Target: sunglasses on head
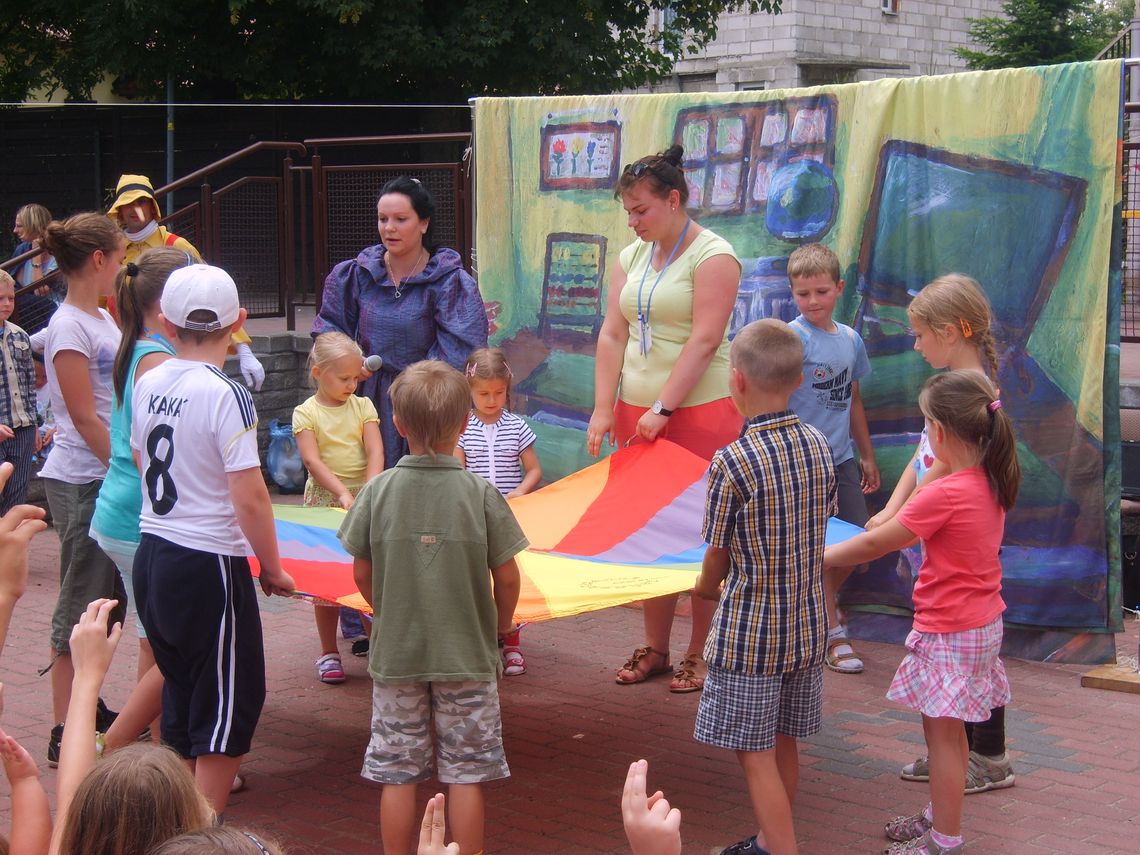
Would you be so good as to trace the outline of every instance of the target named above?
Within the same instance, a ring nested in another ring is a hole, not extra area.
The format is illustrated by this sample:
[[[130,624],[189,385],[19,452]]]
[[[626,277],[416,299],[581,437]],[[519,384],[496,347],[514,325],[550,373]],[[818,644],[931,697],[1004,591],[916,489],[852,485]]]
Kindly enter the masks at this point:
[[[654,164],[646,161],[638,161],[626,165],[623,171],[623,175],[628,175],[635,179],[643,177],[647,173],[651,173],[661,180],[665,180],[661,173]]]

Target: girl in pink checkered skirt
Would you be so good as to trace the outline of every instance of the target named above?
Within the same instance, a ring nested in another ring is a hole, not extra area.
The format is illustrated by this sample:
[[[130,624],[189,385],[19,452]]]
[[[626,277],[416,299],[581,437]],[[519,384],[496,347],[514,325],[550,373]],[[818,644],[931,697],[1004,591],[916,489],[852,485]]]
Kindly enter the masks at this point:
[[[895,842],[883,851],[895,855],[955,855],[964,851],[961,817],[969,751],[963,722],[987,720],[991,709],[1009,702],[1010,690],[999,654],[1002,637],[1001,565],[999,559],[1005,516],[1016,500],[1021,478],[1012,426],[987,378],[975,371],[952,371],[929,378],[918,399],[934,455],[950,470],[945,476],[922,486],[895,517],[878,527],[825,550],[824,567],[855,566],[922,540],[925,554],[913,593],[915,612],[913,627],[906,640],[908,652],[894,677],[886,697],[920,712],[929,755],[931,802],[920,812],[888,821],[885,834]]]

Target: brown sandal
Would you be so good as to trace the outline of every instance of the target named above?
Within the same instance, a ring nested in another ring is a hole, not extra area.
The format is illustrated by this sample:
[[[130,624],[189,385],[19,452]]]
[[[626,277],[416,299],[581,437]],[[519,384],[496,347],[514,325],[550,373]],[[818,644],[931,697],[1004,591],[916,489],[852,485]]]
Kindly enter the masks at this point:
[[[697,676],[696,667],[699,663],[703,664],[702,658],[692,654],[686,654],[675,671],[670,686],[670,692],[680,694],[696,692],[702,690],[705,680],[705,676]]]
[[[669,661],[668,652],[660,651],[646,645],[635,649],[632,655],[618,671],[615,680],[619,685],[631,685],[643,682],[649,678],[673,671]],[[643,670],[638,667],[641,661],[651,655],[661,656],[663,664],[658,667]],[[635,679],[623,679],[621,674],[626,671],[631,672],[635,675]]]

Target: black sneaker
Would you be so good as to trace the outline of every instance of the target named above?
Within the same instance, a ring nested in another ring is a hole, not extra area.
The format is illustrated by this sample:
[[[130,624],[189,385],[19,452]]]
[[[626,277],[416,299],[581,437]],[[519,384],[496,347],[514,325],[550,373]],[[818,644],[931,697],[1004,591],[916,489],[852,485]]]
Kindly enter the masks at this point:
[[[770,855],[768,851],[759,846],[755,835],[747,839],[734,844],[722,850],[721,855]]]
[[[352,655],[359,657],[363,657],[368,655],[370,647],[370,642],[369,638],[365,637],[356,640],[352,642],[351,649]]]
[[[112,711],[108,708],[102,698],[98,698],[97,705],[95,723],[95,728],[97,732],[105,733],[111,726],[120,713]]]
[[[58,767],[64,725],[61,722],[52,728],[47,750],[47,758],[49,767],[54,768]]]

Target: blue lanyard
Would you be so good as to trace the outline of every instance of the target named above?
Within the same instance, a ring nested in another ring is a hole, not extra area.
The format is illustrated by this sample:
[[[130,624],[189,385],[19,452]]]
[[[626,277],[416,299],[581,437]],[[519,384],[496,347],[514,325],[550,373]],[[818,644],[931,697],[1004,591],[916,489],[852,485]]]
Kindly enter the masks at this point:
[[[653,250],[646,264],[638,290],[638,320],[647,324],[651,308],[652,297],[663,276],[675,257],[686,235],[692,219],[687,217],[686,223],[679,237],[673,247],[662,269],[658,273],[647,300],[644,315],[642,311],[642,291],[646,277],[651,266]],[[657,246],[655,241],[653,247]]]

